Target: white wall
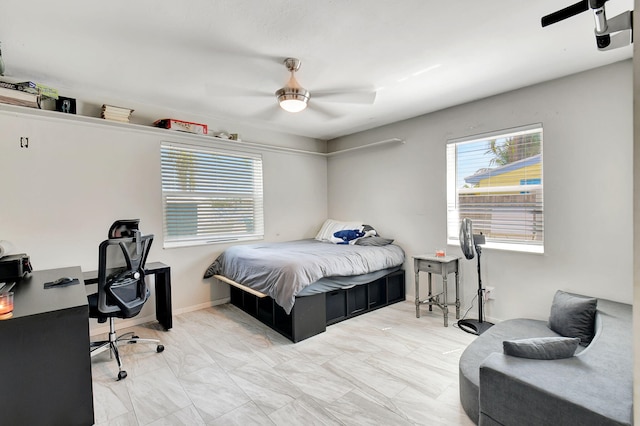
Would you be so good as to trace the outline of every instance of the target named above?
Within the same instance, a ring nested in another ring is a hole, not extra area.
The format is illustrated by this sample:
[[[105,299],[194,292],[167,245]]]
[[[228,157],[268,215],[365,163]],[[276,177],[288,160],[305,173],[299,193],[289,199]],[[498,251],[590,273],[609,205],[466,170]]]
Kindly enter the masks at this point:
[[[634,291],[633,327],[634,345],[634,424],[640,423],[640,308],[640,196],[640,191],[634,189],[634,216],[633,220],[634,224],[634,273],[633,271]],[[633,116],[634,138],[634,158],[633,179],[635,189],[640,188],[640,75],[640,48],[637,42],[634,46],[633,75]],[[633,17],[636,23],[640,17],[640,0],[635,0],[634,5],[634,15]]]
[[[135,127],[106,126],[99,120],[92,124],[57,118],[60,114],[53,112],[33,115],[15,114],[13,108],[0,108],[0,168],[4,180],[0,186],[0,239],[11,241],[18,251],[29,253],[34,268],[43,269],[79,265],[85,270],[97,270],[98,244],[107,237],[107,231],[112,222],[121,218],[140,218],[142,232],[156,235],[148,261],[163,261],[172,267],[172,293],[174,312],[206,306],[228,298],[228,285],[201,279],[209,264],[227,245],[214,245],[183,248],[163,249],[160,156],[160,140],[194,140],[179,133],[157,131],[134,131]],[[273,241],[312,237],[327,216],[326,157],[262,150],[263,160],[265,211],[265,239]],[[292,145],[296,137],[265,132],[265,139],[253,142]],[[148,303],[140,318],[154,316],[153,303]],[[29,136],[29,149],[20,148],[20,136]],[[299,138],[300,145],[312,146],[315,141]],[[205,136],[196,139],[208,141]]]
[[[632,301],[632,64],[624,62],[368,131],[330,142],[331,151],[394,137],[404,138],[407,143],[361,150],[329,158],[328,164],[323,157],[264,151],[264,164],[266,240],[279,241],[313,236],[325,217],[362,220],[376,226],[382,235],[395,238],[410,256],[446,245],[445,140],[542,121],[544,127],[546,239],[545,255],[538,255],[487,250],[483,252],[483,283],[496,288],[496,300],[488,303],[488,315],[496,320],[522,316],[546,319],[552,295],[557,288],[628,302]],[[28,252],[36,269],[78,265],[87,270],[97,268],[97,247],[115,218],[140,217],[143,230],[157,235],[150,258],[172,266],[174,310],[179,312],[226,299],[228,286],[202,280],[202,272],[226,245],[168,249],[162,248],[159,148],[162,137],[155,133],[63,120],[25,116],[0,109],[0,169],[5,180],[0,187],[0,238],[12,241],[21,252]],[[466,305],[476,293],[475,262],[464,260],[462,297]],[[297,139],[304,148],[318,144],[305,138],[264,132],[264,139],[253,141],[294,146]],[[408,298],[413,296],[412,262],[406,262]],[[19,136],[30,136],[30,149],[19,149]],[[447,247],[449,253],[460,253],[458,247]],[[167,138],[180,139],[178,134],[167,133]],[[152,305],[143,314],[153,315]]]
[[[433,253],[435,248],[446,246],[445,144],[448,139],[541,122],[544,129],[545,255],[529,254],[484,249],[482,257],[483,285],[495,287],[496,300],[487,304],[487,317],[499,320],[516,317],[548,318],[550,304],[555,290],[560,289],[632,303],[632,197],[632,62],[624,61],[613,65],[448,109],[329,142],[329,152],[395,137],[406,139],[406,144],[370,148],[332,157],[328,161],[329,217],[345,220],[358,219],[377,227],[383,236],[394,238],[405,250],[410,260],[412,254]],[[463,263],[463,306],[467,307],[477,290],[476,263],[465,259]],[[412,261],[406,262],[408,299],[414,298]],[[448,246],[448,254],[461,254],[459,247]],[[477,317],[475,306],[470,312],[470,317]]]

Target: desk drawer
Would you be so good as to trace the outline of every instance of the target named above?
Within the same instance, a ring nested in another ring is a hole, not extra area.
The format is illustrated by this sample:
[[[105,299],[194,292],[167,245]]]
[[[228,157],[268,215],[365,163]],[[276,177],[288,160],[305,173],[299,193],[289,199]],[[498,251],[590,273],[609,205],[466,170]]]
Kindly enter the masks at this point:
[[[431,273],[440,274],[442,273],[442,263],[434,261],[420,259],[419,261],[418,259],[418,270]]]

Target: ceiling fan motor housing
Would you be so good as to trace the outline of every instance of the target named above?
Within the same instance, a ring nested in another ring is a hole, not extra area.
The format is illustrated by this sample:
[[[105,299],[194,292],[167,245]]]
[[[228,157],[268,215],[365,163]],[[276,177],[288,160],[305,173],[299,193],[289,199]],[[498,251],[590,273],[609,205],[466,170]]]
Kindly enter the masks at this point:
[[[289,112],[299,112],[306,108],[310,95],[308,91],[302,88],[291,88],[286,87],[279,89],[276,93],[276,95],[278,102],[282,108]]]
[[[284,60],[284,64],[291,73],[291,77],[285,86],[275,92],[276,97],[278,102],[282,108],[289,112],[299,112],[305,109],[310,98],[310,92],[302,87],[295,78],[294,74],[300,67],[301,63],[299,59],[295,58],[288,58]]]

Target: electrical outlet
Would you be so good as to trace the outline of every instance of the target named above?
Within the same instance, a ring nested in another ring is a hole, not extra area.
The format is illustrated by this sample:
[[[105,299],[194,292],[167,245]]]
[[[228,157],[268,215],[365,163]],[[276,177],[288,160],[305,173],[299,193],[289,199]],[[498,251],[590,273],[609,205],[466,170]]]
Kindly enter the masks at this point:
[[[485,287],[484,296],[485,301],[491,300],[495,300],[495,288],[493,287],[487,286],[489,287]]]

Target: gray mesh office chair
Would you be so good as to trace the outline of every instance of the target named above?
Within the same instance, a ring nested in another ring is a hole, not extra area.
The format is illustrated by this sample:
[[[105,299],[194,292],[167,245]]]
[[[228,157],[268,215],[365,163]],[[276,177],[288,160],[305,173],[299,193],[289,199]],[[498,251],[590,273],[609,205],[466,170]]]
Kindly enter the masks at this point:
[[[153,239],[153,235],[142,235],[136,228],[132,237],[118,238],[111,238],[102,242],[99,247],[98,292],[88,296],[89,304],[89,316],[101,322],[109,321],[110,329],[107,341],[91,342],[91,357],[103,352],[109,350],[116,360],[119,368],[118,380],[126,378],[128,374],[123,369],[118,349],[119,345],[133,343],[146,343],[156,345],[156,352],[161,352],[165,349],[158,339],[143,339],[130,333],[117,337],[115,326],[115,318],[132,318],[140,312],[150,293],[145,281],[144,267]]]

